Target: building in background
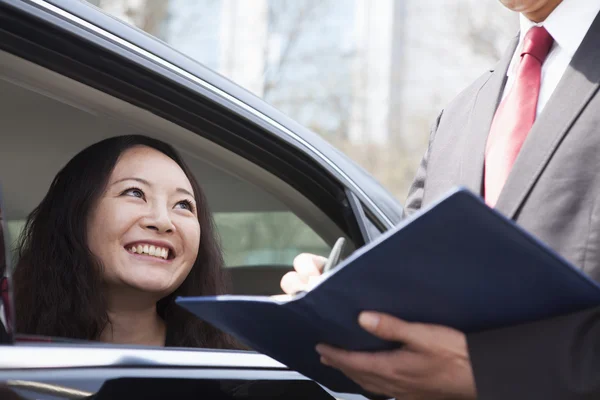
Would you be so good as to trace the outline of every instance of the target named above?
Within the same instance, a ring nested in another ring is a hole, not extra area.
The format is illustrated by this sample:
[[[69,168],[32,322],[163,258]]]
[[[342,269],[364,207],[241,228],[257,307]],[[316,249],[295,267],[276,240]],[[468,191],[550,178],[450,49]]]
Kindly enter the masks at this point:
[[[402,9],[402,2],[391,0],[372,1],[368,0],[355,0],[354,5],[354,23],[356,56],[354,60],[355,68],[352,80],[353,91],[352,96],[352,108],[349,128],[349,139],[355,143],[373,142],[379,144],[384,144],[388,142],[391,131],[391,116],[395,114],[392,105],[392,95],[401,91],[402,81],[392,81],[393,71],[401,70],[402,58],[393,56],[403,47],[403,35],[395,36],[398,28],[404,26],[403,13],[397,12]]]
[[[220,19],[220,28],[218,32],[219,62],[216,70],[260,97],[264,96],[265,82],[264,72],[268,61],[266,50],[270,41],[269,32],[269,1],[265,0],[242,1],[236,0],[222,0],[220,13],[214,16]],[[181,8],[171,7],[171,13],[183,12]],[[197,48],[197,53],[203,50]],[[200,53],[198,59],[202,59]]]

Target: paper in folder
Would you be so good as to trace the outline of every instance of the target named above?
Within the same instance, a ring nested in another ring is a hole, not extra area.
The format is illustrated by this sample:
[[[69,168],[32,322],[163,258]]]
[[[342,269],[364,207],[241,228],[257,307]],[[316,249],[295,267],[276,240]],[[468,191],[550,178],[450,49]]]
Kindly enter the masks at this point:
[[[336,392],[365,393],[362,389],[338,371],[320,364],[318,355],[314,349],[317,343],[327,343],[341,348],[355,350],[379,350],[396,348],[401,344],[383,341],[363,331],[357,323],[358,312],[365,310],[385,312],[409,321],[440,324],[456,328],[466,333],[490,329],[547,318],[600,305],[600,286],[511,221],[485,205],[482,200],[465,189],[457,189],[435,204],[407,219],[400,225],[355,252],[327,274],[326,278],[309,292],[295,296],[289,301],[276,301],[269,297],[230,296],[179,298],[176,302],[200,318],[231,334],[250,347],[275,359]]]

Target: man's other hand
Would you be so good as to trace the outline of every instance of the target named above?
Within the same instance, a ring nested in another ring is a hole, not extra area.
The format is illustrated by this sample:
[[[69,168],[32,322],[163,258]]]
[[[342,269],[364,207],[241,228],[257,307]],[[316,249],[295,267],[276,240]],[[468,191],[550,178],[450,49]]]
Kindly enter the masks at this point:
[[[295,257],[293,264],[294,270],[287,273],[283,276],[280,282],[280,286],[285,293],[291,295],[298,292],[310,290],[311,288],[321,280],[322,271],[327,259],[321,256],[305,253],[303,253]]]

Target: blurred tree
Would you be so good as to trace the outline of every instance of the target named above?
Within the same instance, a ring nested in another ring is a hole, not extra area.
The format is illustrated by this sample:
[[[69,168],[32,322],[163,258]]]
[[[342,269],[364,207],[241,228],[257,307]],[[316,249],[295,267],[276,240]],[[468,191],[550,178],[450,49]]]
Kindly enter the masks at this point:
[[[152,35],[164,40],[164,24],[168,17],[169,0],[87,0],[91,3],[112,15],[116,15],[127,22]]]
[[[488,60],[492,63],[499,59],[505,50],[506,43],[508,38],[517,33],[519,27],[518,18],[513,11],[507,9],[496,2],[472,0],[457,2],[452,15],[458,32],[458,39],[463,43],[468,46],[475,55]]]
[[[269,38],[264,48],[265,63],[263,97],[268,102],[305,125],[315,128],[319,134],[328,139],[334,137],[347,135],[353,92],[351,77],[354,62],[358,54],[351,46],[344,46],[340,43],[348,27],[340,26],[340,5],[344,2],[339,0],[270,0],[269,5],[268,21],[269,27]]]

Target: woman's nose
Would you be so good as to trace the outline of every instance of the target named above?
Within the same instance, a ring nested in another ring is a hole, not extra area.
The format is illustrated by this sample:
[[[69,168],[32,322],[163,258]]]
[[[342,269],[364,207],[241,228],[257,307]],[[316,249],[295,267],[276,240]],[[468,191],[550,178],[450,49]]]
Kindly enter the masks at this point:
[[[151,211],[144,221],[145,228],[149,229],[154,230],[161,233],[168,233],[173,232],[175,228],[167,210],[165,207],[153,207]]]

